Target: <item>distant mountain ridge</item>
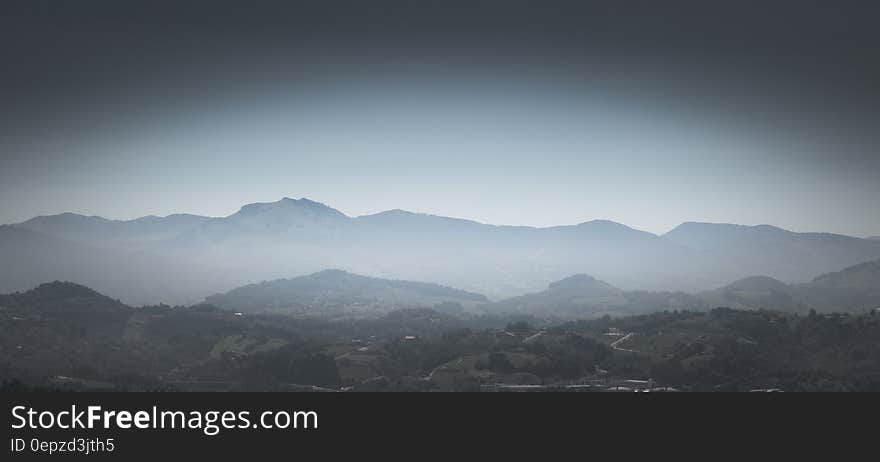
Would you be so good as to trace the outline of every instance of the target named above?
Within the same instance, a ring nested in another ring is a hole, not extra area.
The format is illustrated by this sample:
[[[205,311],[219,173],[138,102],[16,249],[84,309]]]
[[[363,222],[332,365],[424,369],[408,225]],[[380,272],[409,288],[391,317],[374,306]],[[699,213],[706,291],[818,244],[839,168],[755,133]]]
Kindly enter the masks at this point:
[[[839,271],[821,275],[806,283],[794,284],[785,284],[780,281],[764,276],[752,277],[737,281],[721,288],[699,294],[713,305],[750,309],[757,308],[803,312],[813,309],[821,312],[848,311],[866,311],[880,307],[880,260],[858,264]]]
[[[490,304],[486,308],[489,312],[504,313],[518,313],[559,318],[590,318],[608,314],[616,316],[678,310],[707,310],[718,307],[746,310],[762,309],[776,311],[807,313],[811,309],[820,312],[864,312],[880,308],[880,260],[858,264],[840,271],[822,275],[807,283],[789,285],[768,276],[752,276],[735,281],[720,288],[693,295],[679,292],[624,291],[582,273],[550,284],[546,290],[515,297]]]
[[[589,318],[607,315],[617,316],[666,310],[700,310],[706,308],[706,304],[698,298],[681,292],[624,291],[586,274],[578,274],[549,284],[546,290],[515,297],[490,304],[486,307],[487,311],[497,313],[516,313],[555,318]]]
[[[853,266],[840,271],[819,276],[809,283],[796,285],[797,294],[819,310],[828,311],[846,311],[880,309],[880,259]]]
[[[96,216],[88,216],[71,213],[64,213],[59,215],[41,216],[33,218],[14,226],[43,233],[50,236],[88,243],[96,244],[111,245],[170,238],[204,223],[211,218],[187,214],[175,214],[164,217],[148,216],[130,220],[111,220]]]
[[[127,248],[114,245],[101,246],[61,238],[16,226],[0,225],[0,261],[5,262],[0,267],[0,293],[26,290],[46,282],[57,280],[65,280],[96,288],[100,292],[133,304],[143,304],[163,302],[184,303],[196,301],[203,298],[207,288],[214,286],[215,290],[232,283],[227,275],[172,254],[148,252],[134,246]]]
[[[0,269],[0,290],[20,290],[53,279],[73,279],[132,304],[162,301],[189,304],[211,293],[217,293],[258,280],[271,280],[336,268],[380,278],[430,281],[484,294],[496,300],[541,290],[549,283],[579,273],[594,275],[623,290],[699,292],[759,273],[790,283],[797,283],[865,261],[880,258],[880,241],[824,233],[796,233],[767,225],[751,226],[688,222],[660,236],[606,220],[594,220],[575,225],[542,228],[488,225],[468,220],[394,210],[352,218],[327,205],[310,199],[284,198],[278,201],[243,205],[235,214],[216,218],[182,214],[122,221],[72,214],[38,217],[0,231],[0,260],[16,262]],[[11,229],[33,232],[30,239],[12,237]],[[54,252],[43,251],[38,243],[49,239]],[[85,277],[76,280],[78,268]]]
[[[730,271],[728,280],[755,274],[766,274],[775,278],[791,282],[811,280],[816,275],[841,269],[877,257],[876,241],[829,233],[796,233],[767,225],[751,226],[703,223],[686,223],[663,235],[665,239],[696,249],[707,259],[726,262]]]

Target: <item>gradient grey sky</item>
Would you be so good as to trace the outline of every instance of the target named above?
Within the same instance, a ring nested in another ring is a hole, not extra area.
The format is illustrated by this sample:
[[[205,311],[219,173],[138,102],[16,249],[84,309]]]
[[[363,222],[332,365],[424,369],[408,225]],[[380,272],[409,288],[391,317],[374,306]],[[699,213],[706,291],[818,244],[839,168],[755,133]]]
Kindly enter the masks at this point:
[[[503,224],[546,226],[604,218],[660,234],[685,221],[767,223],[798,231],[829,231],[860,236],[880,235],[880,118],[873,24],[863,11],[809,11],[797,17],[770,16],[790,23],[784,34],[770,22],[737,22],[737,16],[688,10],[672,19],[647,12],[581,11],[581,16],[523,8],[499,16],[481,13],[405,11],[396,16],[359,17],[348,8],[341,24],[337,12],[315,8],[306,16],[272,10],[250,16],[149,11],[130,16],[98,3],[93,11],[20,11],[0,38],[27,46],[2,49],[10,73],[3,80],[4,107],[0,113],[0,224],[68,210],[119,219],[184,212],[218,216],[232,213],[245,203],[307,196],[354,216],[396,208]]]

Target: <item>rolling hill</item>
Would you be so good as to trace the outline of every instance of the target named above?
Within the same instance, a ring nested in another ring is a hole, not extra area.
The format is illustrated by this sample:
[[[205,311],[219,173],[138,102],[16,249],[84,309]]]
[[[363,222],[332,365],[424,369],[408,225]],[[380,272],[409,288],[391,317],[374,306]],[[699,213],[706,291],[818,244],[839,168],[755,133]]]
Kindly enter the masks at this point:
[[[880,308],[880,260],[858,264],[837,272],[824,274],[807,283],[787,284],[767,276],[750,276],[716,289],[692,295],[680,292],[624,291],[587,275],[579,274],[551,284],[546,290],[504,300],[487,306],[489,312],[516,313],[555,318],[593,318],[608,314],[615,316],[679,310],[699,311],[720,307],[742,310],[768,310],[795,313],[808,313],[811,309],[821,312],[866,312]]]
[[[431,307],[438,305],[452,303],[468,307],[487,302],[485,296],[435,284],[409,281],[380,279],[358,275],[339,270],[325,270],[311,275],[288,279],[282,279],[239,287],[228,292],[207,297],[206,302],[221,308],[245,312],[270,312],[325,317],[349,315],[359,317],[406,308]]]
[[[758,308],[792,312],[807,312],[809,308],[797,300],[795,288],[773,278],[765,276],[752,276],[737,281],[718,289],[701,293],[700,297],[712,306],[720,306],[738,309],[754,309]]]
[[[550,284],[546,290],[501,301],[487,306],[489,312],[528,314],[553,318],[590,318],[602,316],[606,314],[615,316],[664,310],[703,309],[707,306],[699,299],[684,293],[635,291],[624,291],[586,274],[578,274]]]
[[[880,308],[880,259],[853,266],[840,271],[819,276],[809,283],[796,285],[796,290],[799,297],[818,310],[823,311],[866,311]]]
[[[808,283],[794,284],[789,285],[765,276],[751,277],[740,280],[719,289],[698,294],[712,306],[725,306],[738,309],[753,309],[758,308],[774,310],[805,313],[811,309],[821,312],[864,312],[880,307],[880,260],[858,264],[839,271],[818,276]]]

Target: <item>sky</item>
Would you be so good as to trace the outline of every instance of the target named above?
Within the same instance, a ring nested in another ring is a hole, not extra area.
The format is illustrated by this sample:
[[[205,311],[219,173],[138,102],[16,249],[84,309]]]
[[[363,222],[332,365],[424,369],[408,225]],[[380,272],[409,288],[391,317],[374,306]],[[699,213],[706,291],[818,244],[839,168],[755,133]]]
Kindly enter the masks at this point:
[[[353,216],[395,209],[466,218],[487,223],[544,226],[608,219],[659,234],[687,221],[770,224],[797,231],[827,231],[859,236],[880,235],[880,64],[877,8],[815,2],[709,5],[680,2],[507,2],[143,2],[139,5],[87,0],[80,2],[5,2],[0,32],[0,224],[66,211],[122,219],[181,212],[224,217],[247,203],[306,196]]]

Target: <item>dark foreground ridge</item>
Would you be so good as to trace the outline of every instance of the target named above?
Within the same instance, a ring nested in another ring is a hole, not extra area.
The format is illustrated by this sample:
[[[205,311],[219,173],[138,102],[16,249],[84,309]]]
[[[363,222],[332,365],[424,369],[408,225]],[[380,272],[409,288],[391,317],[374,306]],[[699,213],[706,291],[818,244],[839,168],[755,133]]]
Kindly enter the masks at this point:
[[[473,313],[448,300],[431,307],[403,307],[369,316],[345,317],[231,311],[208,305],[131,307],[77,284],[53,282],[26,292],[0,296],[0,376],[5,390],[160,390],[411,391],[449,390],[494,391],[725,391],[880,390],[880,317],[876,309],[857,314],[809,312],[805,315],[760,309],[667,310],[650,314],[565,322],[521,314]],[[555,285],[549,290],[589,289],[616,296],[617,291],[589,277],[578,277]],[[332,272],[315,276],[348,278],[353,275]],[[438,286],[420,286],[433,295]],[[463,295],[455,290],[444,295]]]

